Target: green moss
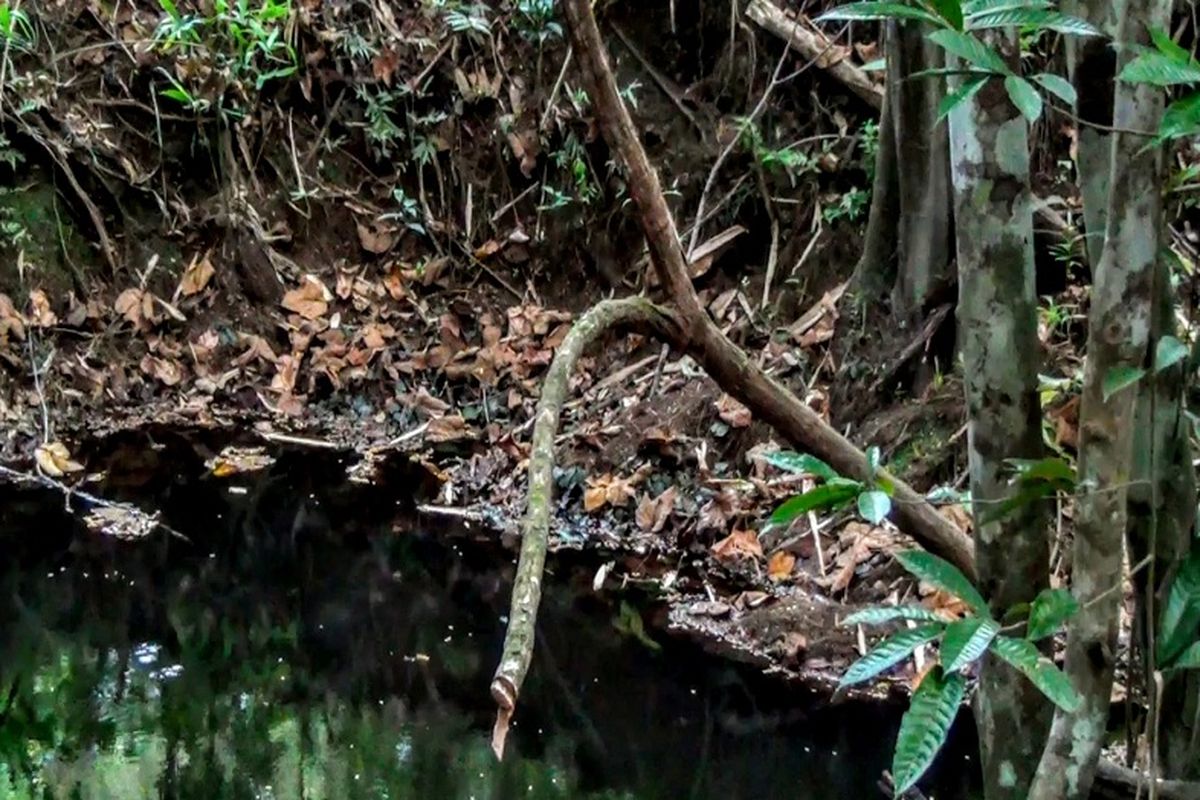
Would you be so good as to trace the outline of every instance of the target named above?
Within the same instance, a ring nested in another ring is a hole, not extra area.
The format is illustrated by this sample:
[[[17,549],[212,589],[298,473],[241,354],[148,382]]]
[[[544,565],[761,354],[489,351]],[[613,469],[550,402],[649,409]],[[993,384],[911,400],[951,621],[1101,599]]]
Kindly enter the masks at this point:
[[[53,184],[44,174],[34,174],[32,181],[19,186],[0,187],[0,258],[13,264],[19,253],[23,253],[25,288],[39,286],[55,294],[83,287],[85,274],[99,266],[97,255],[75,228],[67,210],[58,198]],[[0,270],[0,291],[15,292],[21,289],[21,277],[17,269]]]

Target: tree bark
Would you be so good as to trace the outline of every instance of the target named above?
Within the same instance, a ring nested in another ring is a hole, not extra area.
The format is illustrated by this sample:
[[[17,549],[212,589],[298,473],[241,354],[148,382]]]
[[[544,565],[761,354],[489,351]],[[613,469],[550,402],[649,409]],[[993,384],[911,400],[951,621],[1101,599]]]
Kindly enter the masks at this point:
[[[1046,508],[1041,503],[1029,503],[998,519],[992,510],[1016,491],[1005,472],[1007,459],[1038,459],[1044,453],[1037,379],[1037,314],[1033,250],[1033,198],[1030,186],[1027,122],[1010,102],[1001,79],[993,78],[969,101],[950,114],[950,153],[955,202],[959,294],[958,319],[968,417],[968,451],[979,585],[997,615],[1017,604],[1032,601],[1048,583],[1049,540]],[[1025,799],[1050,718],[1046,702],[1030,682],[995,656],[984,657],[976,706],[986,798]],[[1015,38],[996,32],[986,40],[1017,62]]]
[[[900,209],[899,184],[895,121],[890,98],[885,97],[878,128],[878,148],[875,159],[871,201],[862,251],[850,281],[851,293],[859,298],[874,299],[886,296],[896,279]]]
[[[1086,363],[1080,415],[1079,476],[1072,582],[1081,610],[1070,622],[1065,670],[1084,701],[1074,713],[1058,709],[1029,795],[1032,800],[1083,800],[1090,792],[1107,725],[1116,654],[1123,555],[1122,541],[1127,521],[1127,488],[1132,466],[1133,431],[1137,392],[1130,388],[1112,392],[1104,387],[1116,370],[1146,367],[1151,328],[1154,277],[1160,243],[1162,158],[1159,150],[1147,150],[1140,138],[1114,133],[1103,252],[1094,273]],[[1120,83],[1115,87],[1114,120],[1116,127],[1144,130],[1157,130],[1163,110],[1162,90],[1143,84]],[[1130,57],[1133,43],[1148,44],[1148,27],[1165,28],[1170,20],[1171,0],[1120,0],[1115,11],[1124,58]]]
[[[571,375],[578,360],[586,348],[614,326],[635,325],[670,341],[679,341],[678,329],[671,313],[640,297],[601,301],[576,322],[556,352],[544,382],[535,418],[529,462],[529,481],[518,568],[512,591],[510,616],[500,662],[491,685],[491,693],[499,708],[492,742],[497,758],[501,757],[510,720],[532,657],[553,498],[554,442]]]
[[[898,172],[899,213],[896,218],[898,229],[898,265],[892,293],[892,308],[902,321],[910,322],[920,319],[933,291],[952,286],[953,215],[948,132],[948,126],[938,121],[939,105],[946,94],[944,80],[927,77],[911,77],[921,72],[945,67],[945,58],[941,49],[927,39],[928,26],[912,22],[889,21],[886,42],[888,72],[887,91],[893,114],[897,163],[904,166]]]

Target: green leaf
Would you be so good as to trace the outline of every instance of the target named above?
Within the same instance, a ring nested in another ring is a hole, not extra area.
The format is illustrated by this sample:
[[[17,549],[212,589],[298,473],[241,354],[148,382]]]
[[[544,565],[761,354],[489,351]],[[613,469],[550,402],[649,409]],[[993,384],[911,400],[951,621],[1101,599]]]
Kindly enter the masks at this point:
[[[983,655],[989,645],[1000,629],[1000,624],[994,620],[986,617],[970,616],[947,625],[941,645],[941,661],[945,672],[952,673],[973,662]]]
[[[840,6],[817,17],[815,22],[834,21],[881,20],[896,19],[914,19],[926,22],[938,27],[945,27],[946,22],[937,15],[926,10],[917,8],[900,3],[867,1],[861,2],[853,2]]]
[[[952,92],[946,94],[939,103],[937,122],[949,115],[955,108],[973,98],[983,87],[991,76],[989,75],[964,81],[961,85]]]
[[[979,525],[986,525],[991,524],[1004,518],[1015,511],[1028,505],[1054,495],[1057,490],[1056,484],[1045,482],[1034,482],[1023,486],[1017,492],[999,502],[990,504],[984,508],[982,513],[977,514]]]
[[[1192,669],[1200,669],[1200,642],[1195,642],[1183,652],[1170,664],[1165,668],[1171,670]]]
[[[893,758],[892,772],[895,785],[895,796],[900,797],[912,788],[929,767],[945,742],[962,702],[966,686],[965,676],[956,673],[948,675],[938,667],[927,674],[913,695],[909,708],[903,716]]]
[[[1069,591],[1061,589],[1043,589],[1031,606],[1027,628],[1026,639],[1030,641],[1036,641],[1054,634],[1063,623],[1078,611],[1079,604]]]
[[[1171,584],[1160,620],[1160,629],[1157,641],[1157,660],[1163,664],[1169,664],[1196,639],[1200,621],[1200,551],[1193,553],[1184,561]]]
[[[1159,28],[1150,28],[1150,35],[1153,44],[1161,54],[1181,64],[1191,63],[1193,58],[1189,51],[1173,41],[1169,33]]]
[[[1188,357],[1190,349],[1176,337],[1167,335],[1160,338],[1156,346],[1156,350],[1154,366],[1154,372],[1161,372]]]
[[[827,481],[839,477],[838,473],[826,463],[812,455],[790,451],[778,451],[766,455],[763,459],[766,463],[792,473],[813,475]]]
[[[1004,84],[1010,99],[1026,119],[1031,123],[1036,122],[1042,113],[1043,102],[1033,85],[1023,78],[1013,75],[1005,78]]]
[[[1041,73],[1031,77],[1031,80],[1037,83],[1044,89],[1057,97],[1070,107],[1074,107],[1077,101],[1077,93],[1073,85],[1063,77],[1050,73]]]
[[[971,609],[980,614],[988,614],[988,607],[983,598],[963,573],[953,565],[937,556],[922,550],[909,550],[897,553],[896,558],[906,570],[919,579],[947,592],[965,602]]]
[[[1111,396],[1137,383],[1147,372],[1142,368],[1127,366],[1119,366],[1110,369],[1104,377],[1102,384],[1102,396],[1105,401],[1109,400]]]
[[[863,486],[854,481],[848,484],[838,482],[825,484],[790,499],[778,507],[769,519],[769,525],[780,526],[789,524],[798,516],[817,509],[835,509],[841,507],[858,495]]]
[[[971,34],[947,29],[941,29],[929,34],[927,38],[953,55],[978,68],[991,73],[1006,75],[1010,75],[1011,71],[1005,61],[998,53]]]
[[[1030,8],[1010,8],[974,14],[968,18],[965,26],[967,30],[978,30],[1013,27],[1047,30],[1069,35],[1088,36],[1099,36],[1103,33],[1094,26],[1080,18],[1050,10]]]
[[[1048,659],[1042,656],[1030,641],[997,635],[991,645],[992,652],[1026,676],[1047,698],[1057,706],[1068,712],[1076,711],[1082,703],[1082,698],[1074,688],[1069,678]]]
[[[845,688],[872,679],[887,669],[905,660],[919,647],[936,639],[942,632],[945,625],[939,622],[904,630],[884,640],[852,665],[839,681],[839,688]]]
[[[1173,58],[1154,51],[1145,50],[1124,67],[1118,77],[1123,81],[1134,83],[1144,83],[1160,86],[1168,86],[1200,82],[1200,64],[1191,59],[1186,63],[1181,63]]]
[[[886,492],[879,490],[872,490],[861,493],[858,497],[858,512],[867,521],[875,525],[880,525],[890,512],[892,504],[890,498]]]
[[[906,605],[899,606],[877,606],[861,610],[850,615],[840,622],[844,626],[851,627],[857,625],[878,625],[899,620],[911,620],[921,622],[945,622],[945,619],[935,612],[920,606]]]
[[[1076,483],[1076,472],[1065,459],[1060,457],[1049,457],[1037,460],[1019,459],[1008,459],[1004,462],[1015,468],[1021,483],[1025,485],[1031,485],[1038,482],[1044,482],[1054,484],[1058,487],[1072,488]]]
[[[959,0],[928,0],[928,4],[943,18],[950,27],[956,30],[962,30],[964,21],[962,8]]]
[[[1163,141],[1194,136],[1200,131],[1200,93],[1193,93],[1172,103],[1165,109],[1154,145],[1161,144]]]
[[[874,479],[874,475],[880,467],[881,463],[881,452],[879,447],[872,445],[866,449],[866,456],[868,464],[868,470],[871,481]]]
[[[1053,3],[1048,0],[968,0],[963,7],[965,16],[969,18],[985,13],[1015,9],[1052,9]]]

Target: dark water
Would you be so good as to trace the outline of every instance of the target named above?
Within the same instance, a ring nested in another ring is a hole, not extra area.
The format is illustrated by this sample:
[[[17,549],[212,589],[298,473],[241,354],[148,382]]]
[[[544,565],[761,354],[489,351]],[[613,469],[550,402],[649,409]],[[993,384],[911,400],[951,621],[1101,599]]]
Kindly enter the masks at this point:
[[[0,485],[0,798],[700,798],[882,798],[875,782],[889,761],[899,710],[846,704],[832,707],[646,628],[657,649],[623,631],[620,603],[637,599],[589,591],[596,562],[553,558],[537,654],[504,762],[496,763],[488,746],[493,707],[487,690],[503,631],[513,557],[494,543],[413,515],[414,498],[428,488],[413,470],[395,466],[374,489],[346,483],[338,456],[286,452],[267,471],[221,479],[205,476],[203,443],[171,438],[150,447],[141,439],[87,455],[110,464],[105,493],[153,501],[191,542],[160,534],[133,544],[90,534],[63,510],[62,497]],[[965,735],[944,755],[928,791],[938,799],[964,797],[973,768]]]

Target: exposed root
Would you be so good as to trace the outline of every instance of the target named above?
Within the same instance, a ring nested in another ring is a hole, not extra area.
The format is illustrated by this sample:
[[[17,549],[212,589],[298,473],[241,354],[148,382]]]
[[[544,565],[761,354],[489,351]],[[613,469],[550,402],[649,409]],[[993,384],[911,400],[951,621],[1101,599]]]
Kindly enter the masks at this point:
[[[544,383],[536,414],[529,463],[529,481],[518,568],[513,587],[509,621],[501,659],[491,686],[491,693],[499,708],[492,740],[493,749],[498,758],[502,756],[508,727],[532,656],[553,497],[554,442],[571,375],[582,353],[606,331],[616,326],[631,326],[676,343],[681,337],[674,314],[641,297],[601,301],[578,320],[556,352]]]

